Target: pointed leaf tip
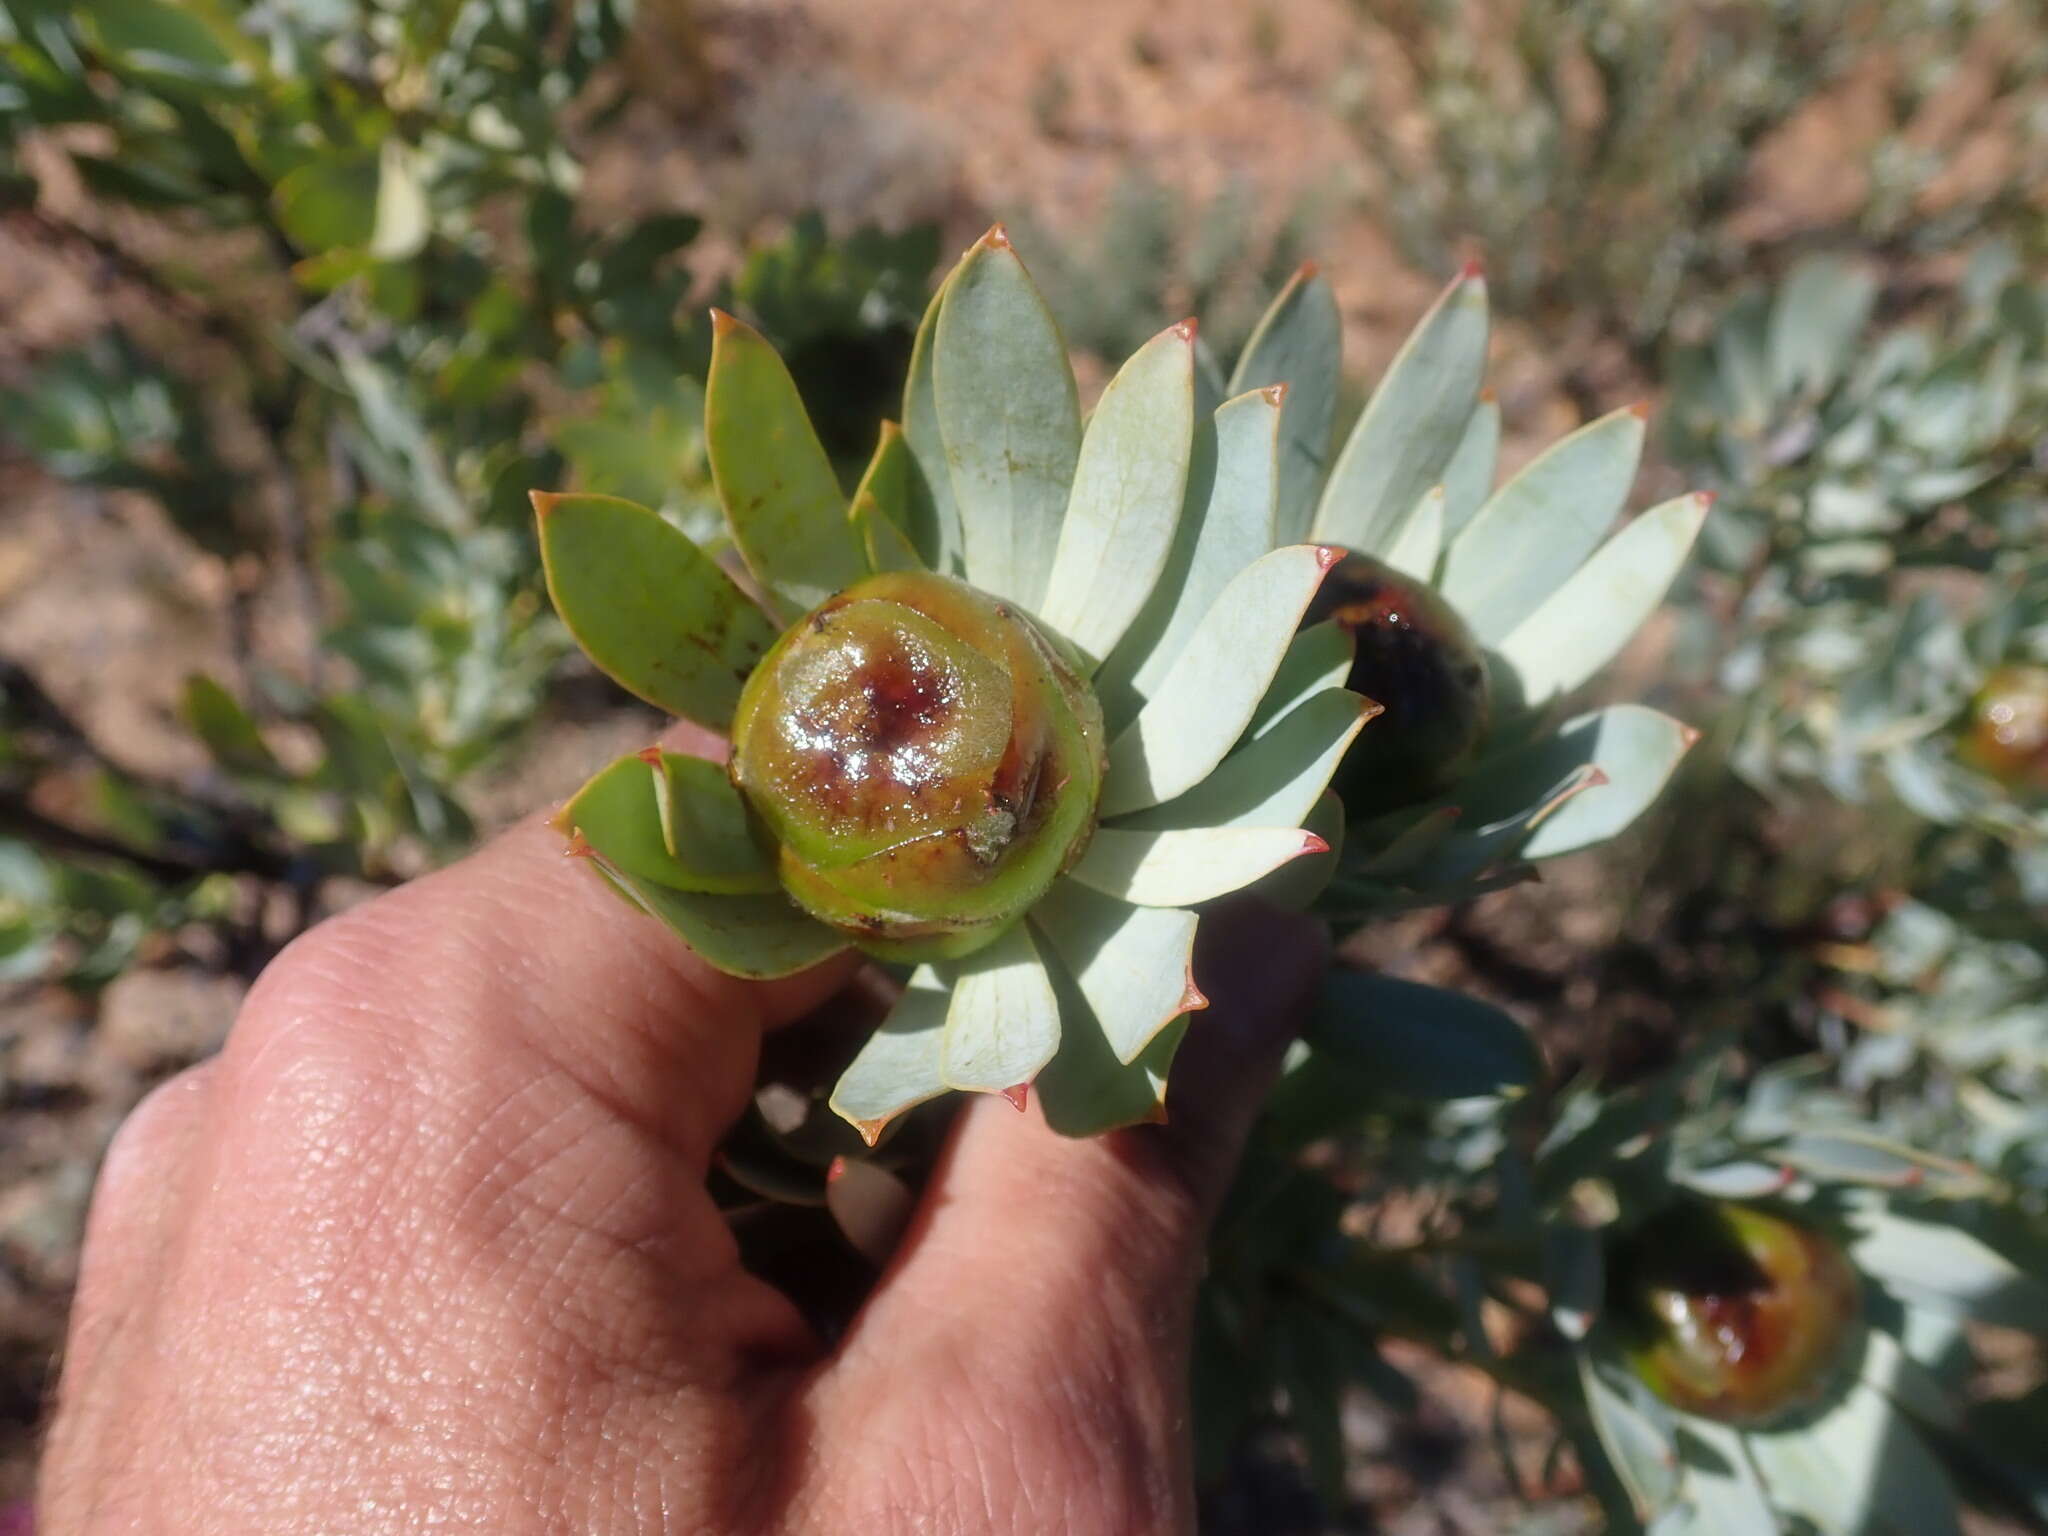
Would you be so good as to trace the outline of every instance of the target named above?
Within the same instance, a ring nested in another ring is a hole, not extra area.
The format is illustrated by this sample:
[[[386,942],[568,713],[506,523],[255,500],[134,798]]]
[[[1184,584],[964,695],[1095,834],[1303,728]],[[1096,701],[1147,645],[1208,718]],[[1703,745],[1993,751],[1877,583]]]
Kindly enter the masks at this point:
[[[1301,856],[1325,854],[1329,851],[1329,845],[1325,839],[1313,832],[1304,832]]]
[[[595,857],[595,851],[578,828],[571,827],[567,844],[562,855],[567,858],[586,859]]]
[[[1497,403],[1497,390],[1491,385],[1482,388],[1477,397],[1478,403],[1485,405]]]
[[[733,315],[720,307],[712,306],[709,311],[715,338],[724,336],[742,327],[742,323]]]
[[[634,755],[651,767],[659,768],[662,763],[662,749],[657,745],[651,745],[640,750]]]
[[[1199,330],[1199,317],[1189,316],[1170,328],[1182,341],[1192,344],[1196,338]]]
[[[1320,266],[1317,260],[1311,258],[1302,261],[1296,271],[1296,280],[1303,283],[1313,280],[1320,273]]]
[[[1644,421],[1648,420],[1651,413],[1651,407],[1648,401],[1637,401],[1626,407],[1629,413]]]
[[[1207,1009],[1210,1005],[1210,1000],[1199,988],[1191,974],[1187,979],[1179,1005],[1183,1012],[1192,1012]]]
[[[1260,392],[1269,405],[1279,409],[1288,397],[1289,386],[1284,380],[1266,387]]]
[[[1693,493],[1696,501],[1704,512],[1715,505],[1720,498],[1720,492],[1712,490],[1704,490]]]
[[[1010,249],[1012,245],[1005,223],[998,221],[989,228],[977,243],[999,249]]]
[[[1689,749],[1699,741],[1703,734],[1700,729],[1689,724],[1681,723],[1679,730],[1680,739],[1684,747]]]
[[[1317,545],[1317,558],[1320,568],[1326,572],[1346,557],[1347,551],[1340,546],[1330,545]]]
[[[833,1157],[826,1170],[825,1179],[828,1184],[836,1182],[845,1176],[847,1161],[844,1155]]]
[[[1021,1083],[1001,1091],[1001,1096],[1009,1102],[1014,1109],[1021,1113],[1027,1110],[1030,1085]]]
[[[537,519],[544,520],[563,498],[563,493],[547,492],[535,490],[529,492],[529,500]]]
[[[1467,259],[1462,265],[1459,272],[1459,279],[1465,281],[1480,280],[1484,278],[1484,264],[1482,260],[1476,257]]]
[[[1360,724],[1368,723],[1385,712],[1386,707],[1378,701],[1360,694]]]

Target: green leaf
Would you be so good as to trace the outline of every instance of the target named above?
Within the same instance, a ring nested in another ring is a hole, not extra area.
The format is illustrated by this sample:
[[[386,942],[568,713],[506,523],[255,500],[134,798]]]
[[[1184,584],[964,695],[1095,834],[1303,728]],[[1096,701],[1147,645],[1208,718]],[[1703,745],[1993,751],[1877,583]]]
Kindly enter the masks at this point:
[[[217,681],[196,672],[187,678],[179,712],[221,768],[233,773],[263,777],[281,774],[282,769],[253,720],[241,706]]]
[[[94,0],[78,8],[78,18],[97,45],[123,65],[145,73],[212,86],[236,84],[246,77],[237,60],[249,53],[252,44],[206,0],[186,0],[178,5],[158,0]]]
[[[657,707],[720,732],[729,729],[743,682],[777,638],[776,630],[711,558],[652,511],[609,496],[533,494],[549,593],[561,618],[593,663],[621,686]]]
[[[1110,746],[1100,809],[1105,817],[1143,808],[1182,793],[1204,779],[1244,732],[1291,644],[1302,615],[1332,561],[1334,552],[1310,544],[1274,550],[1238,574],[1220,593],[1148,703]]]
[[[889,1122],[912,1107],[943,1094],[948,1089],[941,1070],[942,1044],[952,988],[930,966],[914,971],[900,998],[839,1079],[830,1098],[831,1109],[856,1128],[871,1147]]]
[[[752,835],[746,806],[722,765],[695,756],[659,751],[649,766],[663,847],[687,876],[681,888],[708,891],[770,891],[778,886],[774,868]]]
[[[1493,488],[1501,431],[1500,406],[1489,391],[1482,394],[1442,475],[1445,493],[1444,532],[1446,540],[1455,536],[1487,500]]]
[[[1119,902],[1072,880],[1060,880],[1033,911],[1032,918],[1072,978],[1118,1063],[1132,1064],[1168,1024],[1202,1002],[1192,976],[1192,948],[1197,922],[1193,912],[1167,908],[1138,907]]]
[[[1171,551],[1187,485],[1194,424],[1193,327],[1185,324],[1168,328],[1133,355],[1107,386],[1086,426],[1040,616],[1054,629],[1093,660],[1107,657],[1148,600]]]
[[[885,420],[881,425],[879,442],[852,500],[849,517],[870,569],[877,572],[927,569],[904,529],[911,514],[918,468],[900,428]]]
[[[1049,979],[1024,922],[953,966],[954,984],[941,1047],[940,1073],[947,1087],[968,1091],[1005,1092],[1029,1083],[1055,1054],[1061,1039],[1061,1014]]]
[[[1584,683],[1617,654],[1660,603],[1690,552],[1713,498],[1697,492],[1668,501],[1642,514],[1618,533],[1499,642],[1499,653],[1516,670],[1526,704],[1537,706]]]
[[[1470,996],[1375,973],[1338,968],[1328,972],[1303,1035],[1325,1056],[1351,1068],[1379,1094],[1427,1100],[1446,1100],[1498,1095],[1527,1088],[1541,1075],[1541,1060],[1526,1031],[1504,1011]]]
[[[1441,591],[1483,643],[1497,644],[1557,589],[1603,539],[1626,500],[1644,442],[1644,416],[1635,408],[1624,408],[1585,426],[1553,445],[1507,482],[1474,516],[1447,550]]]
[[[967,578],[977,587],[1037,612],[1044,598],[1078,457],[1081,429],[1077,390],[1059,328],[999,225],[972,247],[949,279],[934,338],[933,365],[937,418],[961,526]]]
[[[367,247],[376,232],[381,164],[376,157],[364,152],[346,152],[307,162],[280,179],[271,195],[279,223],[293,243],[307,254]]]
[[[1276,434],[1283,418],[1275,393],[1261,390],[1229,400],[1196,426],[1184,507],[1171,553],[1147,603],[1099,671],[1095,682],[1112,729],[1120,728],[1155,691],[1228,581],[1274,547],[1273,527],[1277,482]]]
[[[1327,620],[1298,631],[1258,706],[1245,734],[1256,739],[1310,698],[1335,687],[1344,687],[1355,659],[1355,638],[1334,620]]]
[[[1284,384],[1278,451],[1278,487],[1273,542],[1282,545],[1307,539],[1333,447],[1335,409],[1341,386],[1341,318],[1331,285],[1306,263],[1280,291],[1254,330],[1238,360],[1225,394],[1235,396]]]
[[[1408,514],[1431,485],[1439,483],[1472,415],[1484,367],[1489,326],[1485,280],[1473,269],[1452,282],[1418,324],[1389,367],[1336,461],[1315,517],[1313,537],[1367,554],[1382,551],[1394,522]]]
[[[1193,905],[1238,890],[1297,857],[1325,850],[1324,841],[1295,827],[1261,828],[1211,828],[1180,830],[1127,830],[1099,827],[1080,863],[1072,871],[1073,878],[1099,891],[1139,905],[1165,907]]]
[[[640,879],[595,856],[591,862],[624,896],[679,935],[700,958],[726,974],[757,980],[772,979],[805,971],[848,947],[843,937],[799,911],[782,895],[740,895],[687,892]]]
[[[1301,825],[1321,796],[1359,729],[1383,711],[1380,705],[1340,688],[1330,688],[1310,697],[1266,731],[1231,753],[1202,783],[1172,800],[1119,819],[1114,825],[1125,828]]]
[[[606,864],[637,879],[678,890],[714,893],[764,893],[778,889],[773,869],[749,836],[739,796],[718,766],[703,759],[650,750],[648,754],[630,754],[614,761],[579,789],[558,814],[555,823],[583,840]]]
[[[938,322],[951,277],[933,295],[918,329],[906,380],[902,417],[904,438],[915,465],[903,527],[927,568],[946,574],[963,575],[965,568],[960,521],[938,415],[933,362]]]
[[[786,366],[765,339],[745,323],[714,309],[712,357],[706,385],[706,444],[712,474],[734,541],[750,570],[783,608],[785,620],[792,620],[854,583],[864,574],[865,558],[845,518],[846,501]]]
[[[1431,582],[1443,549],[1446,493],[1441,484],[1425,492],[1409,515],[1399,523],[1383,558],[1389,567],[1426,583]]]

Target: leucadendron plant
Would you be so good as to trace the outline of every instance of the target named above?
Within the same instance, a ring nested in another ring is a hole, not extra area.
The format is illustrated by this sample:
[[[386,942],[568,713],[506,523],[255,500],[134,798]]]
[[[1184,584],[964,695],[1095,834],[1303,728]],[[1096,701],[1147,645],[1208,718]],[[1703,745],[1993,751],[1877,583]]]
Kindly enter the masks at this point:
[[[638,696],[731,739],[725,765],[652,749],[604,769],[560,813],[562,831],[605,879],[723,970],[755,978],[787,974],[851,947],[908,973],[889,1015],[840,1077],[829,1104],[871,1144],[905,1111],[953,1090],[1039,1096],[1052,1126],[1078,1136],[1161,1117],[1170,1058],[1203,997],[1190,966],[1204,906],[1241,889],[1321,910],[1337,925],[1526,878],[1530,860],[1591,845],[1627,825],[1656,793],[1691,737],[1676,721],[1628,705],[1557,723],[1556,703],[1608,659],[1660,599],[1698,527],[1705,499],[1681,497],[1602,543],[1627,494],[1642,442],[1642,414],[1627,410],[1583,428],[1490,494],[1499,416],[1478,392],[1488,336],[1484,278],[1465,271],[1425,317],[1333,460],[1340,329],[1330,285],[1307,267],[1277,297],[1227,378],[1189,320],[1163,330],[1122,366],[1084,422],[1063,338],[1000,226],[974,245],[942,285],[919,330],[903,404],[849,498],[836,478],[782,360],[745,324],[716,316],[705,438],[731,547],[703,549],[650,510],[599,495],[536,496],[542,550],[556,607],[595,664]],[[1358,737],[1342,798],[1327,789]]]

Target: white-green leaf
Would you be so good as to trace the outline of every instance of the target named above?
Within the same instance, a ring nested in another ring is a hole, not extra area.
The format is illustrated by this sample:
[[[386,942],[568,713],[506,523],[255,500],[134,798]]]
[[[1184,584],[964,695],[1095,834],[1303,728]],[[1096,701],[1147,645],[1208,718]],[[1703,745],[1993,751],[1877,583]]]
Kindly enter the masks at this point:
[[[772,979],[806,970],[847,947],[842,935],[805,915],[780,893],[761,895],[708,894],[676,890],[639,879],[593,855],[591,863],[629,899],[673,930],[705,961],[726,974],[752,979]]]
[[[1156,1035],[1132,1063],[1118,1062],[1102,1032],[1088,1016],[1087,1003],[1075,994],[1071,980],[1056,976],[1069,1025],[1063,1032],[1060,1050],[1032,1084],[1049,1127],[1062,1136],[1080,1138],[1163,1119],[1169,1067],[1189,1027],[1187,1018],[1176,1019]]]
[[[943,1094],[948,1088],[941,1071],[942,1043],[952,988],[930,967],[923,966],[914,971],[901,997],[841,1076],[831,1096],[830,1107],[873,1145],[889,1122],[912,1107]]]
[[[1486,284],[1477,271],[1468,271],[1449,285],[1408,338],[1383,377],[1333,467],[1312,527],[1315,539],[1366,553],[1380,553],[1394,522],[1408,513],[1428,488],[1440,481],[1473,411],[1484,367],[1488,332]]]
[[[1860,1382],[1851,1385],[1844,1397],[1809,1422],[1796,1422],[1777,1432],[1754,1432],[1745,1438],[1775,1505],[1810,1520],[1825,1536],[1859,1536],[1876,1529],[1901,1536],[1956,1536],[1960,1529],[1954,1496],[1942,1467],[1914,1429],[1883,1396]]]
[[[1231,754],[1205,780],[1175,799],[1119,819],[1114,825],[1129,828],[1301,825],[1326,788],[1355,736],[1381,711],[1381,706],[1339,687],[1320,691]]]
[[[1447,539],[1456,535],[1487,500],[1493,488],[1501,433],[1501,419],[1498,404],[1489,391],[1481,396],[1444,471],[1442,482],[1446,492],[1444,533]]]
[[[911,543],[929,569],[958,576],[965,571],[960,520],[938,415],[933,363],[938,320],[951,278],[934,293],[917,331],[906,379],[902,416],[904,439],[915,462],[904,526]]]
[[[1025,924],[1020,921],[993,942],[951,967],[955,981],[943,1038],[940,1072],[947,1086],[967,1091],[1004,1092],[1029,1083],[1057,1051],[1061,1033],[1060,1012],[1049,979]]]
[[[1616,705],[1566,724],[1559,736],[1570,739],[1587,736],[1590,762],[1604,780],[1574,798],[1541,823],[1521,852],[1530,861],[1560,856],[1606,842],[1627,828],[1655,801],[1698,733],[1681,722],[1640,705]]]
[[[1148,703],[1110,746],[1100,814],[1108,817],[1154,804],[1190,789],[1211,771],[1244,732],[1290,646],[1301,617],[1330,564],[1334,553],[1318,546],[1299,544],[1271,552],[1237,575],[1218,596]]]
[[[1326,620],[1298,631],[1258,706],[1246,734],[1256,739],[1310,698],[1346,682],[1355,659],[1355,637],[1334,620]]]
[[[1048,624],[1092,659],[1106,657],[1147,602],[1171,551],[1188,483],[1194,423],[1193,328],[1184,323],[1167,329],[1134,354],[1106,387],[1086,426],[1046,593],[1039,612]]]
[[[1679,1437],[1680,1454],[1685,1463],[1684,1492],[1700,1518],[1693,1528],[1703,1536],[1730,1536],[1739,1532],[1770,1536],[1781,1527],[1741,1435],[1732,1429],[1701,1419],[1687,1418]]]
[[[385,141],[380,153],[373,227],[367,249],[370,256],[381,261],[405,261],[420,252],[432,231],[431,209],[418,171],[417,156],[396,134]]]
[[[1399,524],[1383,557],[1389,567],[1426,583],[1431,581],[1443,548],[1446,492],[1441,484],[1425,492],[1408,516]]]
[[[1192,948],[1197,921],[1195,913],[1178,909],[1134,906],[1117,901],[1072,880],[1061,880],[1033,911],[1032,917],[1078,987],[1118,1062],[1131,1064],[1169,1023],[1203,1002],[1191,976]]]
[[[1234,396],[1276,385],[1286,386],[1281,411],[1275,543],[1287,544],[1307,539],[1333,446],[1335,409],[1341,382],[1341,320],[1332,286],[1306,263],[1280,291],[1254,330],[1238,360],[1227,393]]]
[[[1044,599],[1079,452],[1081,425],[1076,386],[1057,324],[999,225],[973,246],[949,279],[937,326],[932,361],[937,418],[961,526],[967,579],[983,590],[1037,612]]]
[[[1878,1327],[1866,1329],[1859,1369],[1860,1379],[1924,1423],[1953,1433],[1962,1427],[1962,1405],[1958,1397],[1947,1389],[1935,1373],[1908,1354],[1898,1339]]]
[[[1580,1377],[1595,1433],[1614,1470],[1635,1505],[1638,1517],[1647,1518],[1671,1501],[1678,1489],[1679,1469],[1675,1448],[1662,1430],[1636,1407],[1623,1392],[1607,1381],[1588,1350],[1575,1351]]]
[[[1627,407],[1571,433],[1528,464],[1488,500],[1449,546],[1444,564],[1443,595],[1468,622],[1481,643],[1496,644],[1553,593],[1603,539],[1625,503],[1641,453],[1645,431],[1644,415]]]
[[[1848,368],[1877,296],[1877,283],[1863,266],[1827,256],[1813,256],[1795,266],[1771,307],[1767,344],[1772,386],[1781,394],[1817,397],[1831,388]]]
[[[2048,1334],[2048,1282],[2029,1273],[1978,1238],[1957,1227],[1901,1215],[1871,1203],[1854,1219],[1859,1232],[1849,1247],[1858,1268],[1909,1301],[1989,1322]]]
[[[1084,857],[1072,872],[1074,878],[1099,891],[1139,905],[1167,907],[1198,904],[1246,886],[1294,858],[1325,850],[1325,841],[1296,827],[1168,830],[1124,830],[1104,826],[1097,830]]]
[[[1185,501],[1172,551],[1147,603],[1097,675],[1097,687],[1112,729],[1120,728],[1159,685],[1228,581],[1272,549],[1277,481],[1276,434],[1282,415],[1272,392],[1255,392],[1230,400],[1196,427]]]
[[[1579,686],[1610,661],[1660,603],[1691,550],[1713,498],[1697,492],[1668,501],[1642,514],[1618,533],[1500,641],[1499,652],[1518,673],[1525,701],[1533,707]]]

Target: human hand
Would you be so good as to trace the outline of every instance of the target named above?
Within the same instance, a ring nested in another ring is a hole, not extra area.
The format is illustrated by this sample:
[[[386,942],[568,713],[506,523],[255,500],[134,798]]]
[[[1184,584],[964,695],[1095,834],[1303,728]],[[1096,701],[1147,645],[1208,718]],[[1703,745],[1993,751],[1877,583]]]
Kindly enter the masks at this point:
[[[786,1298],[746,1272],[704,1182],[717,1143],[749,1098],[763,1032],[801,1017],[848,981],[850,961],[769,985],[719,975],[601,888],[536,820],[461,863],[322,924],[281,955],[254,987],[220,1057],[160,1087],[122,1127],[99,1178],[38,1513],[42,1536],[113,1533],[613,1533],[1168,1532],[1193,1526],[1186,1379],[1191,1307],[1207,1226],[1324,952],[1311,925],[1251,907],[1205,923],[1197,976],[1213,1007],[1195,1019],[1169,1092],[1170,1123],[1075,1143],[988,1097],[966,1107],[899,1250],[850,1330],[828,1354]]]

